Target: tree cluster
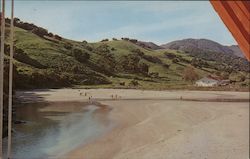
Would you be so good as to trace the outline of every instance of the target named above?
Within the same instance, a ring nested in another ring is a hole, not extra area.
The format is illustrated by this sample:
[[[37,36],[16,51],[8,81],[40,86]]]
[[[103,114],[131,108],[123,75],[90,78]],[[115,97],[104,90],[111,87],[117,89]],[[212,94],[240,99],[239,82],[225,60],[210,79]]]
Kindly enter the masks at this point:
[[[199,78],[199,77],[194,68],[190,66],[189,66],[185,68],[183,74],[183,78],[184,80],[193,82]]]
[[[90,56],[88,53],[82,50],[75,48],[72,50],[72,54],[76,60],[82,63],[83,63],[89,60]]]

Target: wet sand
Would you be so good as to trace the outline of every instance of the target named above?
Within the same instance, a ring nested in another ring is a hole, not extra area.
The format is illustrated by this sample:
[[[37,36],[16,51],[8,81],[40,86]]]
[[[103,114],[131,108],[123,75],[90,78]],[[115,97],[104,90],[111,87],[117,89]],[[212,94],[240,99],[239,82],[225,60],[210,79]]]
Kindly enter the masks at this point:
[[[220,159],[224,158],[231,159],[240,159],[248,158],[249,152],[249,102],[243,102],[249,100],[249,92],[229,92],[207,91],[153,91],[131,90],[97,89],[86,90],[68,89],[61,89],[59,90],[40,90],[29,92],[18,92],[17,95],[25,100],[35,101],[39,100],[48,101],[88,101],[89,96],[105,105],[109,105],[112,109],[110,113],[110,119],[117,124],[110,132],[100,136],[90,143],[86,145],[80,146],[64,156],[59,158],[76,159],[164,159],[168,158],[175,159],[186,158],[199,159],[203,158],[210,159]],[[226,101],[234,99],[242,102],[216,102],[216,100],[221,101]],[[119,98],[115,100],[111,98],[112,94],[116,94]],[[80,95],[80,92],[87,92],[87,96]],[[201,99],[205,101],[196,101]]]
[[[112,122],[109,120],[108,115],[111,109],[107,106],[95,104],[89,104],[81,102],[41,102],[39,103],[28,103],[17,105],[16,110],[16,119],[25,123],[19,124],[14,124],[13,127],[14,132],[12,136],[12,157],[16,159],[35,159],[58,158],[70,152],[78,147],[90,142],[99,136],[108,132],[113,126]],[[4,138],[4,142],[3,146],[4,150],[4,157],[7,158],[7,138]]]

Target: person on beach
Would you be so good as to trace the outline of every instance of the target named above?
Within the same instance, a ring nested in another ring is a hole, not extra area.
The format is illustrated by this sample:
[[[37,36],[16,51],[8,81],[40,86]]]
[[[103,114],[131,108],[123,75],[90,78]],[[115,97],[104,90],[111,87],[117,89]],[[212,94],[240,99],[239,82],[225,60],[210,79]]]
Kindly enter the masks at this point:
[[[92,103],[92,96],[89,96],[89,103]]]

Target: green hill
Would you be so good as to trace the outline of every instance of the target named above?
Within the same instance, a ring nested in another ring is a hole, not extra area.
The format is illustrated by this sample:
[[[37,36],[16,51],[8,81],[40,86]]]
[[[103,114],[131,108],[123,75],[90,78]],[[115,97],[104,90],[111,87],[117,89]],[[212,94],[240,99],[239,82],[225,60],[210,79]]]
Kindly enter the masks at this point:
[[[240,86],[248,86],[248,73],[243,70],[239,70],[235,71],[230,65],[223,62],[214,61],[210,61],[199,56],[194,56],[178,50],[174,50],[164,49],[154,50],[138,45],[127,38],[120,40],[114,39],[110,41],[105,39],[100,42],[90,43],[83,41],[82,42],[66,39],[48,32],[48,31],[33,24],[23,22],[16,18],[15,21],[15,66],[16,70],[15,77],[15,87],[19,89],[46,88],[73,87],[92,87],[133,88],[158,89],[181,88],[186,88],[193,87],[192,82],[197,79],[208,75],[215,76],[226,79],[231,78]],[[7,38],[6,49],[6,55],[8,55],[8,40]],[[7,36],[9,33],[9,25],[7,19]],[[191,70],[191,74],[187,73],[187,70]],[[192,76],[187,78],[186,76]]]

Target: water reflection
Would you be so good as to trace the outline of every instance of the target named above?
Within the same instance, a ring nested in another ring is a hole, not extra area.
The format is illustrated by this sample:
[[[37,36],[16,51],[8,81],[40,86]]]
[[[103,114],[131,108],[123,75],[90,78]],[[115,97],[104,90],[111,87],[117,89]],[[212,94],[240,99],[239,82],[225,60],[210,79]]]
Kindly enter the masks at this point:
[[[83,144],[85,144],[92,140],[96,137],[104,133],[109,130],[113,126],[108,117],[109,109],[107,106],[86,105],[85,103],[71,102],[65,103],[61,102],[55,103],[47,103],[25,104],[18,106],[16,113],[18,118],[16,119],[26,121],[26,124],[22,124],[14,125],[15,131],[13,135],[13,149],[12,153],[14,158],[23,159],[41,159],[54,157],[57,158],[66,153]],[[5,143],[6,145],[6,138]]]

